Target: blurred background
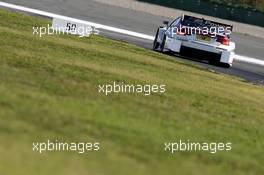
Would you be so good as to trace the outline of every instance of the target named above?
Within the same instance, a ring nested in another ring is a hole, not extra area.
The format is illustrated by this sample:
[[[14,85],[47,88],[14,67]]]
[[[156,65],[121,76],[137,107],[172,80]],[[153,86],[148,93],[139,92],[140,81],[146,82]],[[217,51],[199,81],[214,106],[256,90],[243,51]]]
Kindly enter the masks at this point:
[[[174,1],[172,0],[137,0],[139,1],[146,2],[173,8],[194,12],[210,16],[218,17],[219,18],[231,20],[244,23],[260,26],[264,27],[264,0],[183,0]]]

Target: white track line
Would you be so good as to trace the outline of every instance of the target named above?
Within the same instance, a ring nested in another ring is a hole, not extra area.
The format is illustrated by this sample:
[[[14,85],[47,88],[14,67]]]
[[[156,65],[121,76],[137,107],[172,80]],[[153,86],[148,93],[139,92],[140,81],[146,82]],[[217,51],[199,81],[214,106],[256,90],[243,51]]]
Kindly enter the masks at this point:
[[[65,16],[58,15],[56,14],[43,11],[25,7],[17,5],[9,4],[11,3],[0,2],[0,6],[6,7],[7,8],[14,9],[18,10],[35,14],[48,17],[53,18],[61,19],[74,22],[83,24],[95,27],[95,28],[102,29],[114,32],[132,36],[150,40],[154,40],[154,38],[155,37],[144,34],[126,30],[100,24],[82,20],[69,17]]]
[[[252,64],[261,65],[259,66],[264,66],[264,60],[261,60],[245,56],[237,55],[235,55],[235,60],[248,63]]]
[[[31,13],[39,15],[48,17],[53,18],[61,19],[74,22],[83,24],[95,27],[96,28],[105,30],[117,33],[123,34],[140,38],[150,40],[154,40],[154,36],[152,36],[140,33],[118,28],[113,27],[92,22],[82,20],[65,16],[60,15],[43,11],[25,7],[8,3],[2,2],[0,2],[0,6],[8,8],[17,10]],[[261,65],[259,66],[264,66],[264,61],[262,60],[257,59],[245,56],[237,55],[236,56],[235,60],[252,64]]]

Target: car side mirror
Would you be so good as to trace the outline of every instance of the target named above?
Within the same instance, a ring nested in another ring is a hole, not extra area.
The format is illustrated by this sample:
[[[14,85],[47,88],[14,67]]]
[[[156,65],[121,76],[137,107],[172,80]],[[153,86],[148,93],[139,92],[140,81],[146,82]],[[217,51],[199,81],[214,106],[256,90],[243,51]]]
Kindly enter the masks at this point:
[[[167,26],[169,25],[169,21],[163,21],[163,24]]]

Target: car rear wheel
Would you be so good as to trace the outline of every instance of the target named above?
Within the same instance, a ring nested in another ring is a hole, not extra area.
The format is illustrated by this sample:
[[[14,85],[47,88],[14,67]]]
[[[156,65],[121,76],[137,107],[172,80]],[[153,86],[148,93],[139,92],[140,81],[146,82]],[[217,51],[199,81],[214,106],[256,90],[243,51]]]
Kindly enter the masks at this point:
[[[221,63],[220,61],[220,66],[226,68],[230,68],[232,66],[228,63]]]
[[[159,46],[160,48],[160,43],[156,40],[158,40],[159,28],[156,33],[156,34],[153,45],[153,49],[154,51],[158,51]]]
[[[164,35],[160,48],[160,51],[161,53],[165,51],[164,50],[166,39],[166,35]]]
[[[209,60],[209,64],[212,65],[216,66],[219,65],[220,65],[220,60],[218,59],[210,58]]]
[[[232,66],[228,63],[224,63],[219,61],[221,60],[212,59],[210,61],[209,59],[209,64],[216,66],[222,67],[225,68],[229,68]]]

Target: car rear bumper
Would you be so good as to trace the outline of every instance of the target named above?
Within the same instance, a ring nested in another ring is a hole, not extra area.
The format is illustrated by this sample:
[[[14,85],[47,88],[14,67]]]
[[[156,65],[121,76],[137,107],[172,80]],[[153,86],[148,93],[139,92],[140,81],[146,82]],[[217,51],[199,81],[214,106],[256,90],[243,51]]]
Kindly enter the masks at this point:
[[[230,65],[232,65],[235,54],[233,50],[229,48],[225,48],[220,46],[219,47],[204,43],[193,41],[183,41],[175,39],[169,38],[166,42],[166,48],[169,50],[176,52],[180,52],[189,55],[187,56],[191,56],[191,55],[196,57],[199,59],[215,59],[219,61],[219,62],[226,63]]]

